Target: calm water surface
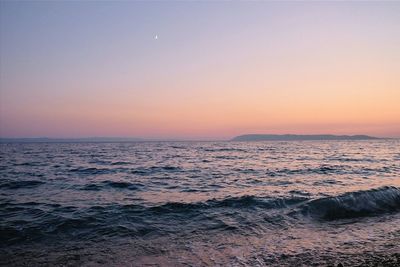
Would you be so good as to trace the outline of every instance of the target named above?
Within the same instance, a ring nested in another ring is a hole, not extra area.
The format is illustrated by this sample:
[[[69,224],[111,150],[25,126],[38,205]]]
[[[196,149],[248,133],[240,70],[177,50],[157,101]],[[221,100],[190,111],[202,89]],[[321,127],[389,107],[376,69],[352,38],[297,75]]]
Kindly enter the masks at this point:
[[[226,142],[150,142],[128,143],[58,143],[0,144],[0,265],[41,265],[188,266],[334,265],[340,262],[346,265],[396,264],[400,258],[400,140],[376,140],[372,141]]]

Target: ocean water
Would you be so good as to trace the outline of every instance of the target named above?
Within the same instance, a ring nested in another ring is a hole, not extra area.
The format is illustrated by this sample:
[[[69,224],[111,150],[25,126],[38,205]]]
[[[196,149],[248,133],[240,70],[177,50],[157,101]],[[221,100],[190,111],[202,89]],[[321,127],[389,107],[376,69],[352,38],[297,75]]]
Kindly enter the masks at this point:
[[[400,140],[375,140],[368,141],[231,142],[148,142],[126,143],[42,143],[0,144],[0,265],[23,266],[57,265],[68,266],[289,266],[335,266],[341,263],[345,266],[400,266]]]

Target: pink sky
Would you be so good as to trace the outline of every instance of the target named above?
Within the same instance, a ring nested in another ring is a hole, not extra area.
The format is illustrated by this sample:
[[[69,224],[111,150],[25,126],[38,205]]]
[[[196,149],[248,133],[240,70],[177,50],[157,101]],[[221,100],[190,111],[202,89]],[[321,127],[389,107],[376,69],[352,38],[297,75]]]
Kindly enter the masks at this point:
[[[68,137],[113,136],[159,138],[222,139],[245,133],[352,134],[366,134],[378,136],[400,137],[400,16],[400,3],[390,2],[379,3],[365,2],[318,3],[312,2],[215,3],[69,2],[55,3],[45,2],[1,2],[0,35],[0,137]]]

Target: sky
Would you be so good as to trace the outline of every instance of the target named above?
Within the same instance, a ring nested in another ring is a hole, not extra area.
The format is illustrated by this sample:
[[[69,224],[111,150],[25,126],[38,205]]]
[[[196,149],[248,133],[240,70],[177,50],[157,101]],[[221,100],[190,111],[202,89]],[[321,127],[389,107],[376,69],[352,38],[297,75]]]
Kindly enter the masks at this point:
[[[377,136],[400,137],[400,2],[196,2],[132,2],[126,1],[18,2],[0,1],[0,137],[90,137],[97,136],[200,139],[226,139],[240,134],[257,133],[286,134],[367,134]]]

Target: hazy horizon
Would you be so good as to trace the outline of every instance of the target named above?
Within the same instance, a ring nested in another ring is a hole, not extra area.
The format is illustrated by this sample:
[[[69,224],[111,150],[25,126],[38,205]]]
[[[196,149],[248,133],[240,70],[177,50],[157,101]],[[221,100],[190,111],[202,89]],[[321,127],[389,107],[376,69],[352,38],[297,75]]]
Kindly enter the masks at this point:
[[[353,135],[362,134],[380,137],[400,137],[400,49],[400,2],[130,2],[15,2],[1,1],[0,8],[0,138],[40,137],[60,138],[105,137],[135,137],[153,139],[202,139],[225,140],[241,134],[322,134]]]
[[[176,138],[172,137],[168,138],[162,137],[154,137],[150,138],[139,136],[93,136],[71,137],[53,137],[45,136],[23,137],[0,137],[0,139],[7,140],[25,140],[23,139],[31,140],[29,139],[36,140],[44,139],[55,140],[76,140],[83,141],[81,140],[95,141],[97,138],[101,142],[108,139],[110,140],[115,139],[115,141],[124,140],[121,142],[139,141],[137,142],[144,141],[193,141],[234,141],[234,139],[241,136],[262,135],[268,136],[270,135],[285,136],[289,135],[300,136],[318,136],[331,135],[333,134],[328,133],[308,134],[303,135],[303,134],[284,133],[282,134],[269,134],[263,133],[261,134],[246,133],[238,135],[227,137],[228,138],[205,137],[189,138],[191,137],[178,137]],[[364,136],[382,139],[399,139],[400,137],[375,136],[364,134],[351,134],[349,135],[334,135],[335,136]]]

